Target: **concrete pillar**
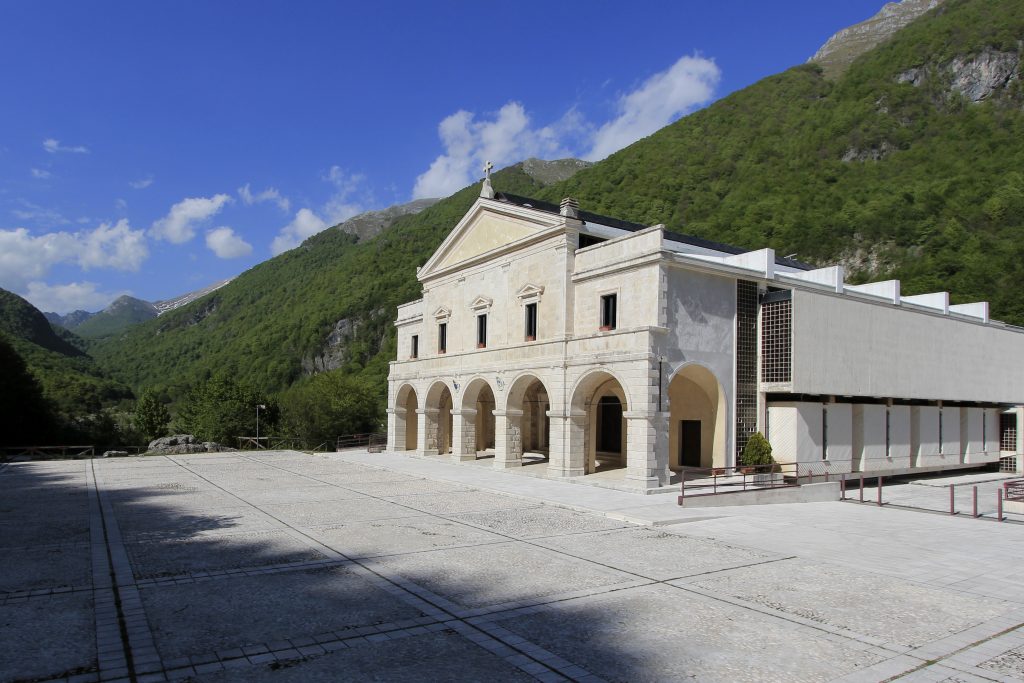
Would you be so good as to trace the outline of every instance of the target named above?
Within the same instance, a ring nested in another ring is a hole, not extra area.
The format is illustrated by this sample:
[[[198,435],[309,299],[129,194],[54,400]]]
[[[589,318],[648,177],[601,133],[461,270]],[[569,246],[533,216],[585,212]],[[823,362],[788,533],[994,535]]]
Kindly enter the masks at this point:
[[[584,454],[583,431],[585,427],[585,413],[566,415],[560,412],[550,410],[545,413],[550,420],[550,436],[548,474],[555,477],[568,477],[581,476],[585,473],[584,466]]]
[[[655,488],[669,483],[668,441],[667,424],[670,413],[651,411],[627,411],[622,414],[627,421],[626,480],[641,488]]]
[[[440,411],[436,408],[421,408],[416,410],[418,420],[417,443],[417,453],[421,455],[436,455],[438,452],[438,429],[439,425],[438,420]]]
[[[494,410],[496,438],[494,469],[506,469],[514,467],[520,467],[522,463],[523,444],[522,437],[522,421],[523,411],[516,409],[508,409],[504,411]]]
[[[476,435],[477,411],[473,409],[453,410],[453,436],[451,460],[455,462],[466,461],[472,461],[476,459]]]
[[[387,418],[387,451],[393,451],[404,450],[405,444],[405,434],[404,423],[399,430],[397,409],[393,408],[386,408]]]

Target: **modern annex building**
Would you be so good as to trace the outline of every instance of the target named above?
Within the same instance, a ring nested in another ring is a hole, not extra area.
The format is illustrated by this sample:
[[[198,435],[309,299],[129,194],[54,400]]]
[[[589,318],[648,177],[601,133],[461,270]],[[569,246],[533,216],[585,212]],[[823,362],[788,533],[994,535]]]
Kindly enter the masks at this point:
[[[950,306],[948,292],[902,297],[898,280],[848,286],[840,266],[816,269],[764,249],[752,252],[581,211],[571,198],[557,205],[494,192],[488,178],[477,201],[417,274],[424,296],[397,309],[398,359],[392,363],[389,380],[388,449],[446,456],[458,461],[492,458],[494,467],[546,466],[548,476],[579,477],[616,470],[619,485],[646,490],[670,483],[671,472],[686,467],[731,467],[751,434],[761,430],[773,444],[776,460],[841,472],[890,472],[961,467],[998,460],[1002,451],[1021,452],[1016,426],[1024,396],[1024,331],[990,319],[986,302]]]

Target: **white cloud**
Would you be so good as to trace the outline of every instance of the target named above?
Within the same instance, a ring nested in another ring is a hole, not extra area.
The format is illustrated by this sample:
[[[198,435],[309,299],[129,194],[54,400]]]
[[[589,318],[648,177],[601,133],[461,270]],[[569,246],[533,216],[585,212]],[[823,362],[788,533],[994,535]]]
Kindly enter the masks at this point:
[[[250,188],[250,184],[247,183],[244,187],[238,188],[237,192],[245,205],[251,205],[269,201],[274,201],[282,211],[288,212],[290,209],[290,200],[282,195],[276,188],[272,187],[258,193],[253,193]]]
[[[417,178],[413,192],[414,198],[446,196],[473,182],[481,176],[483,163],[489,160],[499,167],[531,157],[543,157],[566,156],[570,154],[559,139],[570,132],[565,124],[576,118],[573,111],[557,124],[536,128],[530,127],[530,119],[522,104],[510,101],[498,111],[492,120],[477,121],[473,113],[461,110],[445,118],[439,125],[438,131],[446,152],[437,157],[428,170]]]
[[[179,244],[186,242],[194,237],[197,224],[215,215],[228,203],[232,201],[231,197],[225,194],[219,194],[209,198],[187,198],[173,205],[167,215],[154,223],[150,230],[150,235],[156,238]]]
[[[147,188],[153,184],[154,178],[151,176],[146,178],[133,181],[131,181],[127,184],[133,189],[143,189]]]
[[[44,282],[34,281],[29,283],[23,293],[24,297],[42,311],[55,312],[62,314],[75,310],[97,311],[105,307],[114,299],[130,292],[125,290],[114,292],[105,292],[98,290],[96,283],[86,281],[59,285],[50,285]]]
[[[59,141],[52,138],[48,138],[43,141],[42,145],[45,151],[49,153],[54,154],[61,152],[86,154],[90,151],[87,147],[79,145],[80,146],[71,146],[61,145]]]
[[[35,224],[39,227],[47,228],[70,224],[72,222],[55,209],[44,207],[22,199],[19,202],[23,208],[19,209],[12,209],[11,214],[21,221],[29,221]]]
[[[230,227],[222,226],[206,233],[206,244],[219,258],[226,259],[236,258],[249,255],[252,251],[253,247],[238,235]]]
[[[30,282],[44,277],[54,265],[63,263],[76,265],[85,270],[96,268],[111,268],[128,271],[138,271],[149,254],[143,230],[132,230],[127,220],[123,219],[114,224],[103,223],[93,230],[70,232],[63,231],[34,235],[24,228],[0,231],[0,287],[20,291]]]
[[[336,165],[331,167],[323,179],[335,186],[335,192],[324,205],[323,212],[326,222],[332,225],[337,224],[365,211],[365,197],[358,199],[353,198],[361,189],[366,179],[364,175],[355,173],[350,173]]]
[[[329,226],[311,210],[304,208],[297,211],[292,221],[280,231],[279,235],[274,239],[271,245],[271,251],[275,256],[298,246],[305,239],[323,230]]]
[[[46,179],[50,178],[52,174],[48,171],[43,169],[33,168],[30,171],[32,177],[38,179]]]
[[[595,134],[592,147],[584,158],[591,160],[599,160],[663,127],[702,104],[709,101],[720,78],[720,70],[712,60],[696,56],[686,56],[681,58],[667,70],[651,76],[637,89],[621,97],[618,103],[618,116],[600,127]]]

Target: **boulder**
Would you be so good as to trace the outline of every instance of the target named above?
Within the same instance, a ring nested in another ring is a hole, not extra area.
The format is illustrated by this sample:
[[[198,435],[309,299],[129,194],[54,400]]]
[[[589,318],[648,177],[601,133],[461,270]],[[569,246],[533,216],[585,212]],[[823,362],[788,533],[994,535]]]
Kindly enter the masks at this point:
[[[148,450],[162,452],[175,447],[187,445],[195,443],[195,436],[187,434],[174,435],[158,438],[149,443]]]
[[[127,451],[117,450],[107,450],[101,456],[105,458],[110,457],[122,457],[128,455]]]
[[[192,435],[184,434],[158,438],[151,441],[148,447],[149,452],[167,455],[212,452],[225,452],[236,451],[237,449],[225,446],[215,442],[200,442]]]

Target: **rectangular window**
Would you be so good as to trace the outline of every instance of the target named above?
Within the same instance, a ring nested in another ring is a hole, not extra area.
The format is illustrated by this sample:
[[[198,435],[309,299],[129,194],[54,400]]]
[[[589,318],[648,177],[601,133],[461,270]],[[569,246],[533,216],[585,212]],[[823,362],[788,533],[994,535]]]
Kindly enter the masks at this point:
[[[418,335],[412,335],[411,340],[410,358],[414,359],[418,358]]]
[[[440,323],[438,326],[438,353],[446,353],[447,347],[447,323]]]
[[[608,294],[601,296],[601,307],[600,330],[605,331],[616,329],[617,323],[617,294]]]
[[[537,303],[530,303],[525,305],[525,341],[535,341],[537,334]]]
[[[1017,415],[1013,413],[1002,413],[1000,416],[1000,450],[1015,452],[1017,447]]]
[[[828,411],[827,407],[822,407],[822,460],[827,460],[828,456]]]
[[[485,348],[487,344],[487,314],[477,315],[477,348]]]
[[[938,418],[938,436],[939,454],[943,454],[944,450],[943,437],[943,411],[940,407]]]

